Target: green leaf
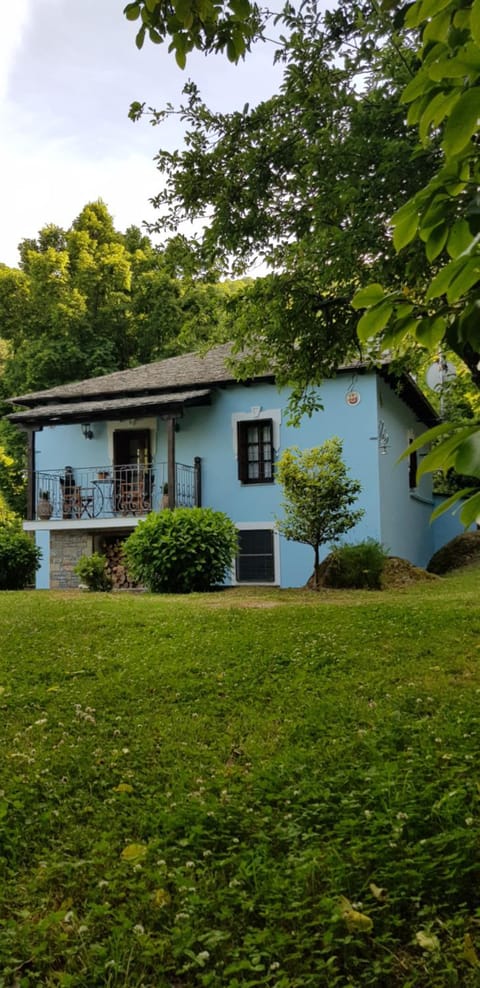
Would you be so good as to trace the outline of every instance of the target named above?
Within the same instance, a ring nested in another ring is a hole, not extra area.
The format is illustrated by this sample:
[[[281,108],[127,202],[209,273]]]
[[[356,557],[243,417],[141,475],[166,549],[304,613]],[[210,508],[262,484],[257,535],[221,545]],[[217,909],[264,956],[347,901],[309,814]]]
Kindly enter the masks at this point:
[[[450,28],[451,16],[451,11],[445,9],[436,14],[427,25],[424,30],[422,38],[423,43],[425,44],[432,41],[442,41],[446,40]]]
[[[446,8],[451,2],[451,0],[423,0],[421,7],[421,16],[422,20],[429,18]]]
[[[434,86],[430,75],[425,68],[421,68],[416,74],[412,80],[408,84],[402,93],[401,98],[401,103],[407,103],[411,102],[419,97],[423,97],[426,92]]]
[[[366,308],[376,304],[382,300],[385,294],[382,286],[378,283],[372,283],[359,290],[352,300],[351,304],[354,309]]]
[[[461,523],[466,527],[477,521],[480,516],[480,492],[478,492],[466,501],[459,515]]]
[[[442,440],[421,462],[417,472],[417,476],[419,480],[426,473],[439,469],[445,471],[454,465],[455,456],[459,447],[464,441],[478,427],[474,426],[460,430],[446,439]],[[409,451],[413,451],[411,445]]]
[[[468,487],[458,491],[443,501],[441,503],[432,513],[430,517],[430,523],[445,513],[450,510],[452,506],[472,492],[476,488]]]
[[[142,48],[144,43],[146,30],[144,24],[137,33],[135,40],[136,45],[139,50]]]
[[[363,343],[381,331],[387,324],[393,309],[393,304],[389,303],[383,303],[367,310],[361,318],[357,326],[357,335]]]
[[[137,844],[133,843],[125,847],[121,853],[121,859],[130,863],[135,864],[146,857],[148,850],[148,846],[144,844]]]
[[[451,422],[444,422],[427,430],[410,443],[408,447],[400,456],[397,462],[400,462],[409,456],[413,452],[417,451],[446,433],[451,433],[454,427]]]
[[[139,3],[130,3],[124,8],[124,13],[127,19],[131,21],[137,20],[140,16],[141,12]]]
[[[175,59],[178,66],[183,70],[186,65],[186,53],[182,50],[177,48],[175,52]]]
[[[464,92],[454,106],[446,124],[443,143],[444,152],[448,155],[455,155],[463,149],[473,135],[477,131],[480,112],[480,87],[474,87]]]
[[[452,259],[456,259],[470,247],[474,239],[467,221],[461,218],[455,222],[450,232],[447,243],[447,251]]]
[[[243,20],[247,19],[251,12],[251,6],[248,0],[230,0],[229,6],[236,16]]]
[[[427,302],[446,293],[448,287],[459,271],[461,266],[461,261],[455,260],[449,262],[439,271],[430,284],[425,297]]]
[[[470,23],[471,33],[474,41],[480,48],[480,0],[474,0],[470,14]]]
[[[467,438],[461,445],[458,450],[455,460],[455,468],[457,472],[466,476],[471,476],[480,477],[480,430],[477,426],[477,431]]]
[[[430,234],[426,243],[426,251],[427,259],[430,261],[434,260],[441,252],[446,244],[450,229],[446,222],[435,227]]]
[[[468,292],[470,288],[480,280],[480,257],[460,258],[456,263],[461,265],[458,273],[447,289],[447,299],[450,304],[455,302]]]
[[[442,340],[445,334],[446,326],[446,321],[443,317],[439,316],[435,318],[426,318],[421,320],[416,329],[416,338],[419,343],[429,349],[436,347]]]
[[[189,26],[188,21],[192,22],[192,5],[191,0],[173,0],[173,5],[177,18],[183,24],[181,25]]]
[[[404,207],[392,216],[392,222],[394,226],[393,237],[393,242],[396,250],[399,251],[405,246],[413,240],[417,231],[419,222],[419,214],[416,205],[411,201],[408,205],[412,207],[407,211]]]
[[[455,90],[446,94],[442,91],[437,93],[428,103],[419,121],[419,135],[422,142],[428,137],[430,127],[438,127],[442,121],[450,112],[454,104],[459,98],[459,93]]]

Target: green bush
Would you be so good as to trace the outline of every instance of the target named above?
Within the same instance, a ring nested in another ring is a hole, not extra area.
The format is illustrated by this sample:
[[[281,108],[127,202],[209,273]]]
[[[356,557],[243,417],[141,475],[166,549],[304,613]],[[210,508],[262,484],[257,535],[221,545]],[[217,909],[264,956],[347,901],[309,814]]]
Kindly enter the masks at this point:
[[[40,565],[41,552],[30,537],[20,530],[17,524],[6,523],[0,526],[0,590],[20,590],[34,581],[35,573]]]
[[[90,555],[83,555],[78,561],[74,569],[74,571],[81,581],[91,591],[101,591],[106,592],[112,590],[112,577],[107,573],[106,566],[106,557],[98,553],[94,553]]]
[[[142,583],[152,592],[176,593],[203,592],[223,582],[237,550],[237,532],[233,523],[224,513],[205,508],[178,508],[173,510],[165,509],[158,513],[153,513],[140,523],[124,544],[124,553],[128,569],[133,578]]]
[[[381,589],[381,581],[384,565],[388,555],[380,543],[372,539],[368,539],[357,544],[346,544],[334,550],[331,559],[325,578],[325,585],[335,588],[374,589]]]

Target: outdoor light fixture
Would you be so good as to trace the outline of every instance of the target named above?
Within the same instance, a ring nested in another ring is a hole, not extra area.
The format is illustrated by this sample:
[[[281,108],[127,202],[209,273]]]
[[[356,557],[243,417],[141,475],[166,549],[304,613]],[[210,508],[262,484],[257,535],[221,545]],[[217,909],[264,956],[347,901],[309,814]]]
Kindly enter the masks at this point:
[[[91,428],[90,423],[82,423],[81,426],[82,433],[85,439],[86,439],[90,440],[94,438],[94,434]]]
[[[378,441],[379,452],[384,455],[388,453],[390,445],[390,438],[385,426],[384,420],[379,420],[378,425],[378,433],[376,436],[370,437],[373,440]]]

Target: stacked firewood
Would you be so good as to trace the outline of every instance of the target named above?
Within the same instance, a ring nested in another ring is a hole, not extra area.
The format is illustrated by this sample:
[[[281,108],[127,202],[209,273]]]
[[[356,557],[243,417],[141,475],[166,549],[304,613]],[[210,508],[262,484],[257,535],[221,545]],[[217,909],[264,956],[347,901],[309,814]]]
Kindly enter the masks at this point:
[[[107,570],[112,579],[114,589],[128,589],[137,587],[139,585],[129,577],[123,557],[123,540],[119,538],[111,538],[102,540],[102,552],[105,554],[107,562]]]

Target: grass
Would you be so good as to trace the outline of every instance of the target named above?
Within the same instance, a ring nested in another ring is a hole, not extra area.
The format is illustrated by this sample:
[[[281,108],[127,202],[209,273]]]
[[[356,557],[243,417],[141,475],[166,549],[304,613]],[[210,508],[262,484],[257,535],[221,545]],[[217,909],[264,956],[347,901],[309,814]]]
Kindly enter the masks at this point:
[[[479,826],[480,569],[469,569],[441,581],[390,592],[231,591],[186,597],[36,593],[0,593],[0,708],[2,747],[0,786],[0,988],[97,988],[169,988],[267,986],[274,988],[477,986],[480,982],[480,891]]]

